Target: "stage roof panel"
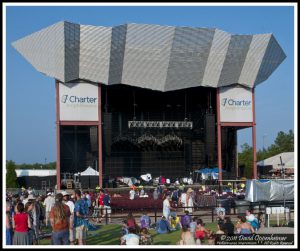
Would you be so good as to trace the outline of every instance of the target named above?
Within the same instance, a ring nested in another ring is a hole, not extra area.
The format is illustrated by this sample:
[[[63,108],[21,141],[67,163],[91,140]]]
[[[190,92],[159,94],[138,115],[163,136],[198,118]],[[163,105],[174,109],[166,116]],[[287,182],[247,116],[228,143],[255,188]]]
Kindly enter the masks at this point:
[[[214,87],[227,86],[237,84],[252,88],[266,80],[282,62],[286,56],[282,49],[272,34],[236,35],[217,29],[190,27],[181,27],[131,23],[112,27],[84,25],[63,21],[45,28],[12,43],[13,47],[37,70],[64,83],[81,80],[108,85],[122,84],[161,91],[170,91],[199,86]]]

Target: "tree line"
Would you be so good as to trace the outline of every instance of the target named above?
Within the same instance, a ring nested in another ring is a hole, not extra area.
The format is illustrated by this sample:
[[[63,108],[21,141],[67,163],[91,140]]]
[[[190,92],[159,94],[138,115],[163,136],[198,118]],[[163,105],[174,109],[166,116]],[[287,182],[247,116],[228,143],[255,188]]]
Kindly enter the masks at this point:
[[[257,152],[257,162],[268,158],[283,152],[294,152],[294,134],[293,130],[289,130],[289,132],[285,133],[281,131],[278,133],[274,143],[270,145],[267,149],[262,149]],[[32,164],[17,164],[11,160],[7,160],[6,163],[6,186],[11,188],[14,187],[18,187],[17,182],[17,177],[15,169],[56,169],[56,162],[51,162],[47,164],[36,163]],[[242,150],[241,153],[238,153],[238,160],[239,166],[245,166],[245,175],[248,179],[252,177],[253,150],[253,148],[246,143],[241,146]]]
[[[289,132],[285,133],[282,131],[279,132],[273,144],[271,144],[268,148],[257,151],[257,161],[260,161],[284,152],[294,152],[294,134],[293,130],[289,130]],[[238,162],[240,167],[241,165],[245,167],[245,175],[247,178],[251,178],[252,176],[253,151],[253,147],[250,146],[246,143],[241,146],[242,151],[238,154]]]
[[[12,188],[19,187],[18,183],[17,182],[17,175],[15,170],[18,169],[40,169],[38,170],[45,169],[56,169],[56,162],[52,162],[45,164],[38,163],[30,164],[24,164],[26,163],[21,164],[17,164],[13,161],[11,160],[7,160],[6,163],[6,187],[8,188]]]

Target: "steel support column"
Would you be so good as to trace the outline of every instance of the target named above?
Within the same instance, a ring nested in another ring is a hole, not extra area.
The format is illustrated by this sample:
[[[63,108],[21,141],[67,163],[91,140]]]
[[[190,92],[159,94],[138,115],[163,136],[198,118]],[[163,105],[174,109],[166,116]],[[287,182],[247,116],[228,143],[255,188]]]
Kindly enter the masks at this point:
[[[59,81],[57,80],[55,81],[56,87],[56,168],[57,186],[57,190],[60,190],[61,186],[61,182],[60,167],[60,115],[59,96]]]
[[[101,95],[101,83],[99,83],[98,86],[98,162],[99,180],[99,185],[102,189],[103,184],[103,180],[102,167],[103,163],[102,158],[102,109],[101,104],[102,100]]]
[[[254,87],[252,90],[252,105],[253,115],[252,132],[252,136],[253,154],[253,179],[257,179],[257,169],[256,160],[257,162],[256,153],[256,126],[255,109],[255,102]]]
[[[217,99],[216,97],[217,105],[217,130],[218,148],[218,177],[219,185],[222,185],[222,159],[221,142],[221,130],[220,113],[220,102],[219,98],[220,92],[219,94],[220,89],[218,87],[217,90]]]

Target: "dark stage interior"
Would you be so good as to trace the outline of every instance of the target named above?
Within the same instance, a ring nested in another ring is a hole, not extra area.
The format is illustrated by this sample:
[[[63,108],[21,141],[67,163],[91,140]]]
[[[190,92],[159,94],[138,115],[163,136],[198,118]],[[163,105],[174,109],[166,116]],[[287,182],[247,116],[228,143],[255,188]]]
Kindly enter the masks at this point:
[[[146,173],[151,173],[153,177],[161,175],[171,178],[187,176],[194,170],[204,167],[217,167],[217,138],[216,115],[216,88],[196,87],[177,91],[163,92],[156,91],[123,85],[102,86],[102,115],[103,175],[112,178],[120,176],[131,176],[136,177]],[[98,161],[97,154],[98,150],[97,133],[97,126],[61,126],[61,172],[69,172],[74,173],[83,171],[89,166],[98,169]],[[223,166],[227,173],[234,174],[235,163],[236,133],[236,128],[222,128],[222,156]],[[193,122],[193,128],[129,128],[128,121],[188,121]]]

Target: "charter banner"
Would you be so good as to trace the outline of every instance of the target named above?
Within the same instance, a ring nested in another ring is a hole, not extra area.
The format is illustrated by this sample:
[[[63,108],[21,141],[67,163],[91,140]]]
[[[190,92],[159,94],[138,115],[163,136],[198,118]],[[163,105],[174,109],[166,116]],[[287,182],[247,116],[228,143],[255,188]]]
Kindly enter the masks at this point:
[[[253,109],[252,94],[252,90],[248,88],[242,87],[238,87],[224,87],[220,88],[220,96],[219,94],[220,102],[220,122],[253,122]]]
[[[86,83],[69,83],[65,84],[61,83],[59,85],[59,91],[60,121],[98,121],[98,86],[94,84]]]

